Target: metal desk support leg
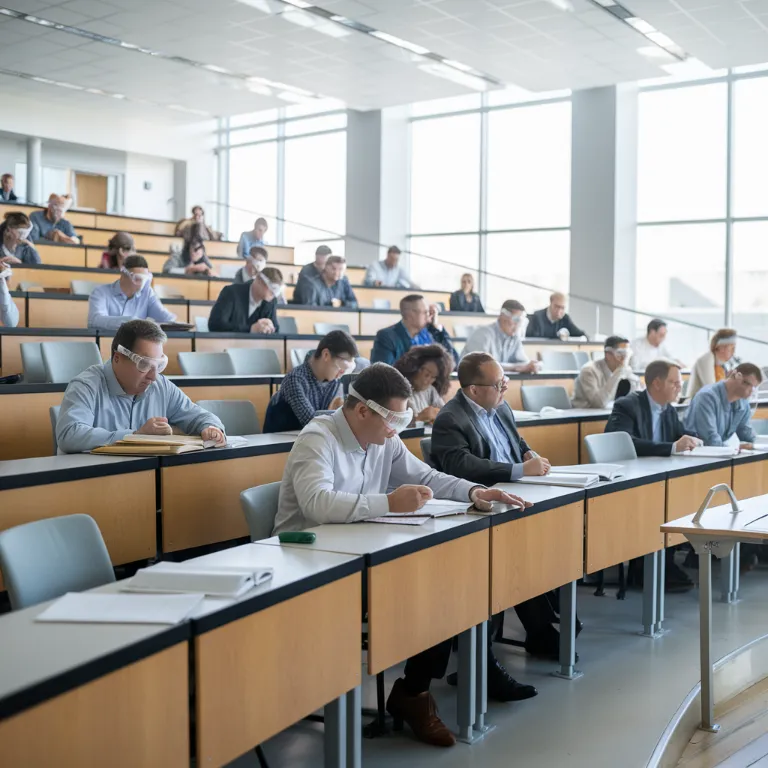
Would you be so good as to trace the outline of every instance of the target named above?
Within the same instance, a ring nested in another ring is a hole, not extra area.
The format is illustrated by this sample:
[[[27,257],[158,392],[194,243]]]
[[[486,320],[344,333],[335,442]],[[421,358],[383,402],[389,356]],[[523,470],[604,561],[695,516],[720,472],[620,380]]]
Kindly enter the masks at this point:
[[[710,732],[719,732],[720,726],[714,723],[714,706],[713,671],[711,653],[712,619],[712,583],[711,579],[712,559],[711,549],[706,544],[699,552],[699,586],[700,608],[700,655],[701,677],[701,729]]]
[[[362,699],[361,686],[357,686],[348,692],[346,696],[346,768],[361,768],[362,716]]]
[[[471,744],[474,740],[473,725],[476,718],[476,628],[473,626],[458,636],[458,661],[457,718],[459,730],[458,735],[460,741]]]
[[[574,680],[584,675],[575,668],[576,616],[576,582],[574,581],[560,587],[560,623],[559,656],[560,666],[558,670],[553,672],[554,676],[569,680]]]
[[[657,563],[658,567],[657,588],[657,609],[656,630],[658,635],[664,634],[667,631],[663,629],[663,623],[665,615],[665,582],[666,560],[665,551],[658,552]]]
[[[736,601],[738,596],[740,553],[740,544],[737,542],[729,556],[721,559],[721,601],[727,603],[732,603]]]
[[[346,733],[346,693],[327,704],[324,708],[324,768],[347,768],[346,755],[347,740]]]
[[[651,638],[657,638],[658,600],[658,566],[659,552],[652,552],[644,556],[643,570],[643,606],[642,610],[643,636]]]
[[[480,737],[494,728],[485,724],[485,717],[487,710],[487,688],[488,666],[488,633],[489,623],[486,621],[476,626],[476,687],[475,691],[476,703],[476,717],[473,728],[475,736]]]

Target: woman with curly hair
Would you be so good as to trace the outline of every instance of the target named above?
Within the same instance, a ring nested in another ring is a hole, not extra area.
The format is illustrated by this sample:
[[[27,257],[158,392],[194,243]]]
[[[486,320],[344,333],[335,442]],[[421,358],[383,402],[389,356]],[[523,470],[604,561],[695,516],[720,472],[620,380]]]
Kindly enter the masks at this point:
[[[429,423],[433,422],[444,402],[443,397],[449,390],[449,377],[453,369],[454,361],[441,345],[433,344],[413,347],[395,362],[394,366],[411,384],[413,392],[408,404],[413,411],[415,420]]]

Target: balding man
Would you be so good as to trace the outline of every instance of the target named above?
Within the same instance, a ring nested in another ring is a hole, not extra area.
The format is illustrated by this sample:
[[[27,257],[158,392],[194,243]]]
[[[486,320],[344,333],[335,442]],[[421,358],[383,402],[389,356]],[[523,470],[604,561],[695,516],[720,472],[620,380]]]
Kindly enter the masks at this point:
[[[574,337],[587,337],[586,333],[575,325],[566,311],[567,307],[566,298],[563,293],[557,292],[550,295],[550,303],[548,307],[537,311],[531,316],[527,329],[526,336],[538,338],[559,339]]]

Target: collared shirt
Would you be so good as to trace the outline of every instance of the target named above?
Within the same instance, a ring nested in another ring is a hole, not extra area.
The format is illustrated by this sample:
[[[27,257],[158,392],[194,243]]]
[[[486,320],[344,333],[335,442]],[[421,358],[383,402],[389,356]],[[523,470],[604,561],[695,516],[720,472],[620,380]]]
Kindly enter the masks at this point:
[[[242,258],[247,258],[250,253],[250,249],[255,246],[260,246],[264,247],[266,244],[264,240],[256,238],[251,231],[247,232],[243,232],[238,243],[237,250],[237,254]]]
[[[498,321],[492,324],[476,327],[468,337],[462,353],[462,358],[469,353],[481,351],[489,353],[500,363],[527,363],[529,359],[523,349],[522,337],[516,335],[508,336],[500,327]]]
[[[318,410],[327,410],[335,397],[341,393],[341,380],[321,381],[317,379],[307,359],[302,364],[294,368],[285,376],[278,392],[277,403],[284,402],[288,404],[302,428],[312,420]]]
[[[429,345],[435,343],[435,342],[427,327],[423,327],[415,336],[409,336],[411,340],[411,346]],[[401,319],[401,324],[405,329],[405,325]]]
[[[19,318],[19,311],[9,291],[6,279],[0,277],[0,323],[7,327],[17,327]]]
[[[606,408],[616,397],[616,391],[621,380],[626,379],[629,383],[629,392],[637,391],[639,384],[639,379],[628,366],[621,366],[612,372],[606,361],[602,359],[590,362],[583,366],[576,379],[574,385],[573,406],[577,408]]]
[[[650,409],[652,425],[652,438],[654,442],[662,442],[661,419],[664,408],[652,398],[646,389],[646,394]]]
[[[342,408],[332,414],[316,417],[304,428],[296,440],[287,461],[280,490],[274,533],[289,530],[300,530],[327,523],[349,523],[387,514],[389,510],[387,492],[406,484],[426,485],[432,489],[435,498],[469,502],[469,492],[478,485],[436,471],[417,459],[397,436],[385,440],[383,445],[370,444],[365,451],[355,438]]]
[[[47,216],[47,210],[33,212],[29,217],[33,227],[30,238],[32,241],[37,242],[41,239],[46,238],[55,229],[70,237],[77,237],[76,233],[71,223],[67,220],[62,218],[57,222],[51,222]]]
[[[384,287],[409,289],[417,287],[411,281],[407,272],[399,265],[392,268],[388,268],[385,261],[378,261],[371,264],[367,269],[363,285],[372,286],[379,282]]]
[[[249,291],[249,302],[248,317],[250,318],[262,304],[262,300],[255,301],[252,291]]]
[[[707,446],[723,446],[735,433],[740,441],[750,443],[755,440],[755,434],[749,423],[751,419],[751,409],[748,400],[742,398],[730,403],[727,398],[726,381],[701,387],[691,402],[684,420],[687,429],[698,434]]]
[[[316,278],[300,278],[294,292],[294,301],[301,304],[320,306],[332,306],[333,300],[337,299],[341,301],[341,305],[347,307],[357,307],[357,299],[346,277],[342,277],[329,287],[321,275]]]
[[[152,417],[166,417],[171,425],[179,428],[187,435],[199,435],[208,425],[224,430],[223,425],[217,417],[197,405],[173,383],[161,375],[140,395],[128,395],[119,384],[110,361],[91,366],[69,383],[65,392],[56,429],[56,435],[59,453],[76,453],[111,444],[140,429]]]
[[[495,462],[506,463],[512,465],[510,480],[514,481],[523,476],[523,466],[519,463],[514,463],[509,436],[499,418],[495,408],[490,412],[466,396],[466,400],[476,416],[476,425],[490,446],[491,454],[490,459]]]
[[[130,298],[126,297],[121,288],[119,280],[113,283],[101,285],[94,290],[89,298],[88,327],[103,330],[115,330],[128,320],[152,318],[159,323],[172,322],[176,319],[175,315],[164,308],[160,300],[148,284]]]
[[[647,337],[640,337],[631,342],[632,356],[632,365],[637,370],[644,370],[648,364],[658,359],[665,359],[674,361],[676,359],[665,344],[654,346],[647,340]]]

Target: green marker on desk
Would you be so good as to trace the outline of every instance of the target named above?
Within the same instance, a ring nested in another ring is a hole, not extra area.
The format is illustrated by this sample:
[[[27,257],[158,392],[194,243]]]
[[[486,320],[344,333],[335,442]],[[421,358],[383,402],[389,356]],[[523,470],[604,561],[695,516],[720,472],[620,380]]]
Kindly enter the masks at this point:
[[[277,534],[280,542],[281,543],[286,543],[309,544],[314,543],[316,539],[316,535],[314,532],[298,531],[288,531]]]

